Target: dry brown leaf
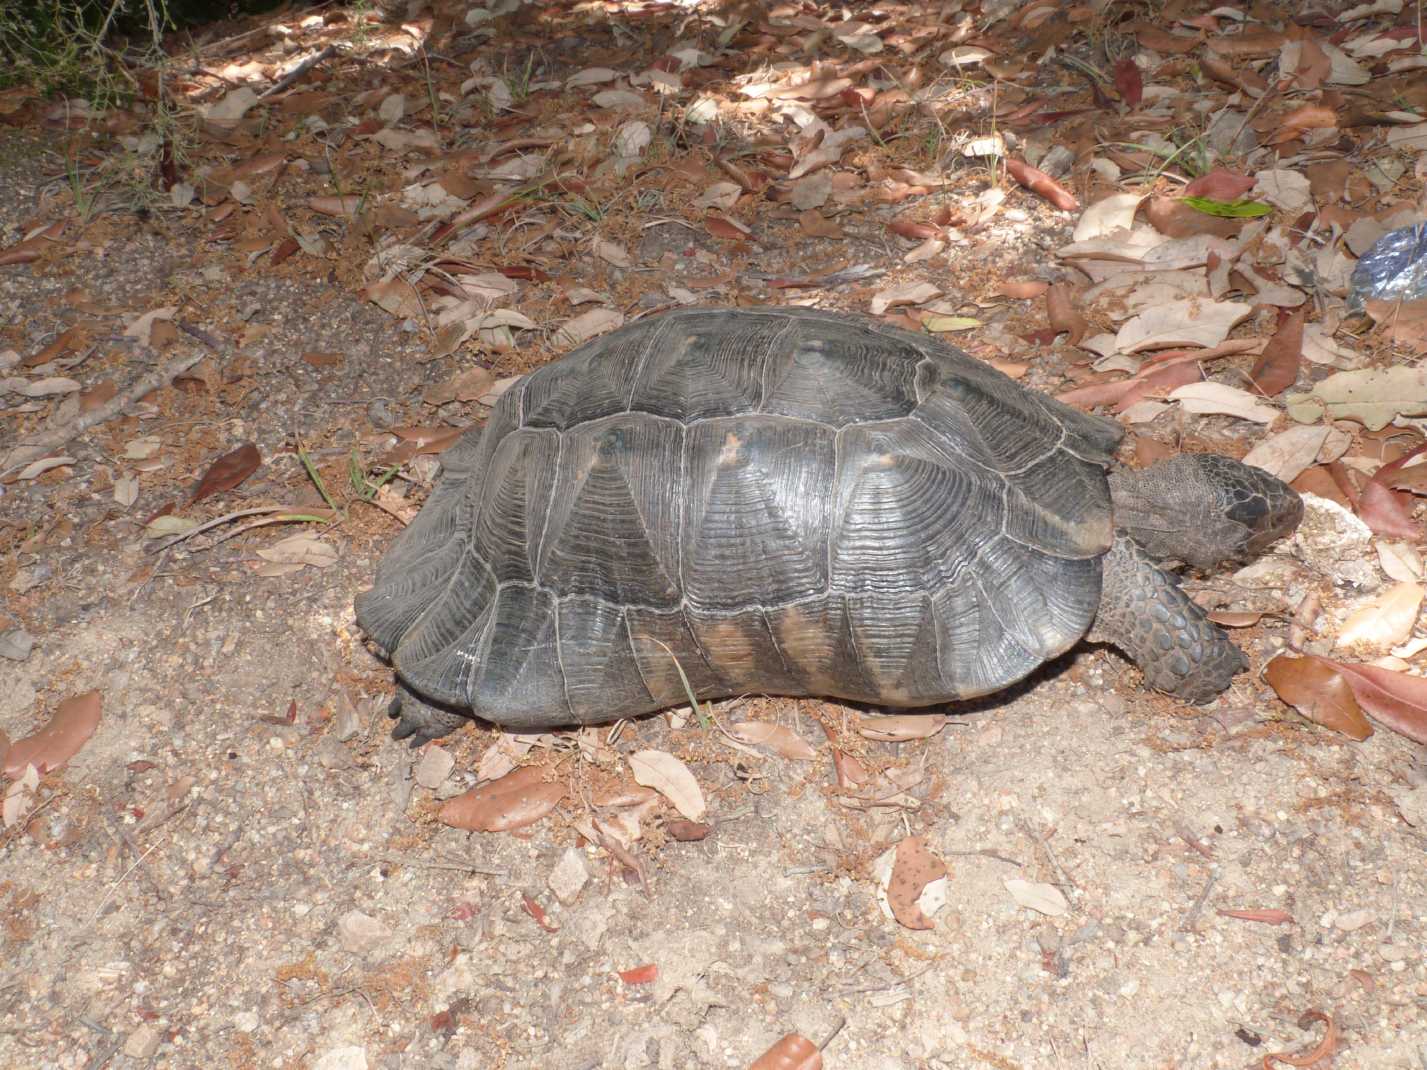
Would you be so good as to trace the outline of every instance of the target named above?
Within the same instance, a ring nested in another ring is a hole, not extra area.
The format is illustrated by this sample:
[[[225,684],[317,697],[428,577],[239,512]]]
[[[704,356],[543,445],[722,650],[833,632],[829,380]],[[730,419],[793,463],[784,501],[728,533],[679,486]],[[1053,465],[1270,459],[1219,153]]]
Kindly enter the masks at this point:
[[[1040,196],[1055,207],[1065,211],[1079,210],[1080,204],[1073,194],[1054,178],[1022,161],[1011,157],[1003,157],[1007,171],[1015,181]]]
[[[1005,280],[996,287],[995,292],[1004,297],[1021,300],[1037,297],[1047,292],[1050,284],[1044,281],[1036,280]]]
[[[1427,679],[1374,666],[1319,659],[1327,662],[1347,678],[1359,706],[1373,718],[1388,728],[1417,742],[1427,744]]]
[[[1383,651],[1405,642],[1413,631],[1421,610],[1424,594],[1422,586],[1413,581],[1400,581],[1367,601],[1348,615],[1339,629],[1336,644],[1341,647],[1368,647]]]
[[[1224,202],[1234,202],[1244,197],[1255,185],[1255,178],[1220,168],[1212,171],[1191,181],[1182,189],[1182,196],[1203,198]]]
[[[1049,326],[1058,334],[1064,332],[1068,334],[1068,343],[1077,347],[1090,328],[1090,324],[1075,307],[1073,293],[1068,283],[1055,283],[1049,287],[1046,297]]]
[[[782,1037],[750,1064],[749,1070],[822,1070],[823,1064],[821,1052],[814,1043],[800,1034],[790,1033]]]
[[[1269,340],[1250,374],[1250,379],[1266,396],[1275,396],[1296,383],[1302,361],[1304,327],[1307,309],[1301,309],[1282,317],[1275,335]]]
[[[1300,1016],[1299,1023],[1302,1028],[1312,1021],[1324,1022],[1325,1032],[1319,1043],[1308,1051],[1296,1056],[1285,1053],[1268,1053],[1263,1056],[1262,1070],[1273,1070],[1274,1063],[1282,1063],[1290,1066],[1307,1068],[1323,1063],[1338,1051],[1339,1043],[1339,1029],[1334,1020],[1328,1015],[1316,1010],[1311,1010]]]
[[[925,837],[909,837],[898,844],[891,874],[886,891],[888,904],[896,920],[906,928],[924,930],[934,927],[917,903],[928,884],[947,875],[946,863],[930,852]]]
[[[1262,909],[1220,909],[1216,912],[1221,916],[1236,919],[1272,925],[1293,923],[1293,916],[1285,910],[1273,908]]]
[[[47,724],[35,733],[11,744],[3,757],[3,773],[12,779],[22,774],[27,766],[34,766],[40,774],[59,768],[80,750],[96,730],[101,717],[102,695],[100,691],[91,691],[62,701]]]
[[[739,722],[729,726],[728,731],[733,738],[747,745],[763,747],[784,758],[811,762],[816,756],[816,750],[788,727],[764,722]]]
[[[633,776],[638,783],[654,789],[664,795],[681,815],[690,821],[701,822],[706,812],[706,806],[702,791],[692,773],[681,760],[666,751],[647,749],[630,754],[628,759]]]
[[[539,820],[553,810],[567,793],[563,783],[548,783],[543,780],[544,769],[537,766],[524,766],[490,783],[481,785],[446,801],[438,811],[438,820],[449,826],[472,831],[499,832],[520,828]]]
[[[882,741],[897,742],[928,738],[937,734],[951,719],[944,714],[907,714],[903,715],[877,715],[858,718],[857,733],[865,738]]]
[[[1372,735],[1373,730],[1355,699],[1348,679],[1338,671],[1334,663],[1313,656],[1299,657],[1284,655],[1272,660],[1263,671],[1265,679],[1284,702],[1294,707],[1309,720],[1360,741]]]
[[[260,453],[254,443],[247,443],[222,456],[212,463],[198,483],[190,499],[190,505],[210,496],[236,488],[250,476],[262,463]]]

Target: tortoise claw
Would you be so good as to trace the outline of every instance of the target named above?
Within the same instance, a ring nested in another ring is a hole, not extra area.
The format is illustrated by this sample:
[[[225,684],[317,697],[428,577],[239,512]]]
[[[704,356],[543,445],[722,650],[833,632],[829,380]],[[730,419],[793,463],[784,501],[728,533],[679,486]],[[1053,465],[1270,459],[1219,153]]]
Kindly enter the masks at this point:
[[[416,749],[451,732],[468,719],[463,715],[433,706],[400,685],[388,707],[387,715],[397,721],[390,736],[395,740],[410,739],[410,748]]]

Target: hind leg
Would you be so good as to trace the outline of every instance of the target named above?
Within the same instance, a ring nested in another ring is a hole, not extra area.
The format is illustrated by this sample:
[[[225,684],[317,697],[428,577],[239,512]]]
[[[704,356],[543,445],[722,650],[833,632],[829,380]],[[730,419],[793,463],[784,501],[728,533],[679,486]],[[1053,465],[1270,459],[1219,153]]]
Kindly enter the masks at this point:
[[[471,719],[466,715],[431,704],[399,682],[396,692],[387,710],[388,716],[398,721],[392,732],[392,738],[398,740],[410,738],[413,750],[428,742],[446,735]]]

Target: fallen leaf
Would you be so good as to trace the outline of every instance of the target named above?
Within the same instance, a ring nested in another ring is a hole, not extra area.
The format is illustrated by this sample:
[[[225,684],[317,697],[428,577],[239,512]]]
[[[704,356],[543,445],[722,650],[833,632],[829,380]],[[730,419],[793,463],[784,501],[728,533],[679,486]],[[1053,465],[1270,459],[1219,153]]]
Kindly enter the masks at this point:
[[[329,567],[338,560],[337,549],[330,544],[322,541],[316,534],[309,532],[300,532],[279,541],[271,546],[258,549],[256,554],[266,561],[281,565],[311,566],[321,568]]]
[[[521,828],[539,820],[552,811],[565,796],[567,788],[561,783],[548,783],[543,780],[544,770],[538,766],[523,766],[497,780],[479,786],[446,801],[438,811],[438,820],[449,826],[473,831],[498,832]]]
[[[1048,916],[1061,916],[1068,912],[1069,904],[1064,895],[1053,884],[1033,882],[1018,878],[1006,878],[1002,883],[1018,905]]]
[[[1250,379],[1267,396],[1277,395],[1296,383],[1301,365],[1306,307],[1281,318],[1278,329],[1266,345],[1250,373]]]
[[[650,963],[617,972],[620,979],[627,984],[635,985],[652,983],[657,980],[659,973],[657,964]]]
[[[578,345],[592,338],[616,329],[624,324],[624,316],[616,310],[605,308],[595,308],[570,319],[563,324],[556,333],[555,339],[560,345],[571,346]]]
[[[1422,586],[1414,582],[1398,582],[1348,615],[1339,630],[1336,645],[1342,647],[1367,647],[1384,650],[1402,643],[1411,635],[1420,614],[1424,593]]]
[[[1427,744],[1427,679],[1375,666],[1320,659],[1327,662],[1347,678],[1359,706],[1370,716],[1391,730],[1417,742]]]
[[[1309,425],[1289,428],[1259,443],[1243,459],[1243,463],[1261,468],[1289,484],[1317,460],[1319,452],[1327,441],[1331,428],[1325,425]]]
[[[1315,657],[1297,657],[1284,655],[1271,660],[1264,670],[1264,677],[1281,699],[1296,709],[1310,721],[1359,741],[1367,739],[1373,731],[1355,698],[1348,679],[1338,671],[1334,663]]]
[[[191,505],[212,495],[236,488],[250,476],[263,462],[255,443],[247,443],[222,456],[212,463],[199,481],[189,501]]]
[[[1262,1070],[1273,1070],[1273,1064],[1277,1062],[1296,1067],[1311,1067],[1324,1062],[1337,1052],[1339,1045],[1339,1030],[1334,1020],[1329,1016],[1319,1011],[1311,1010],[1299,1017],[1300,1026],[1306,1027],[1309,1022],[1320,1021],[1325,1024],[1325,1032],[1319,1043],[1311,1049],[1299,1055],[1291,1055],[1287,1053],[1268,1053],[1263,1056]]]
[[[788,727],[764,722],[739,722],[729,726],[728,732],[734,739],[751,746],[761,746],[784,758],[796,760],[813,761],[817,752],[804,740]]]
[[[1290,913],[1282,909],[1270,908],[1263,909],[1221,909],[1217,911],[1220,916],[1272,925],[1287,924],[1292,923],[1294,919]]]
[[[1044,172],[1020,160],[1009,156],[1003,158],[1007,171],[1015,181],[1040,196],[1056,208],[1067,211],[1076,211],[1079,207],[1079,203],[1072,193],[1056,180]]]
[[[1280,415],[1279,410],[1261,403],[1255,395],[1241,389],[1214,382],[1205,381],[1189,384],[1175,389],[1169,395],[1170,400],[1178,401],[1186,412],[1201,414],[1220,414],[1271,425]]]
[[[27,766],[34,766],[41,775],[62,766],[82,748],[98,727],[102,708],[102,693],[96,690],[63,700],[45,726],[36,732],[11,744],[3,758],[3,774],[12,778],[21,775]]]
[[[1214,347],[1223,342],[1234,327],[1252,313],[1252,306],[1242,303],[1205,299],[1166,300],[1125,322],[1116,334],[1115,347],[1118,352],[1127,353],[1178,346]]]
[[[857,733],[867,739],[892,742],[898,742],[929,738],[942,730],[951,719],[944,714],[908,714],[904,715],[877,715],[858,718]]]
[[[907,283],[896,285],[880,291],[873,296],[870,303],[870,310],[873,315],[881,315],[890,308],[908,305],[918,305],[940,295],[943,291],[932,283]]]
[[[1132,110],[1138,107],[1141,102],[1143,93],[1143,80],[1139,68],[1131,57],[1123,57],[1117,61],[1114,67],[1113,82],[1120,95],[1123,102]]]
[[[660,750],[646,749],[631,754],[628,759],[635,780],[638,784],[653,788],[665,796],[682,816],[691,821],[701,821],[707,810],[702,792],[694,776],[683,762],[673,755]]]
[[[1128,231],[1133,227],[1135,213],[1146,195],[1135,193],[1117,193],[1106,197],[1090,205],[1081,215],[1072,234],[1072,241],[1079,242],[1110,236],[1119,231]]]
[[[923,930],[933,928],[933,924],[926,916],[919,902],[927,886],[932,882],[947,877],[946,863],[931,852],[924,837],[907,837],[897,845],[893,865],[886,889],[887,902],[896,920],[906,928]]]
[[[1324,420],[1355,420],[1371,431],[1381,430],[1398,416],[1427,416],[1427,369],[1400,365],[1337,372],[1318,382],[1310,393],[1290,395],[1286,398],[1289,416],[1303,424]]]
[[[1089,323],[1074,306],[1072,292],[1068,283],[1055,283],[1047,291],[1047,309],[1050,326],[1057,334],[1067,332],[1069,344],[1077,346],[1090,329]]]
[[[749,1070],[822,1070],[824,1064],[820,1050],[813,1042],[800,1034],[787,1033],[750,1064]]]

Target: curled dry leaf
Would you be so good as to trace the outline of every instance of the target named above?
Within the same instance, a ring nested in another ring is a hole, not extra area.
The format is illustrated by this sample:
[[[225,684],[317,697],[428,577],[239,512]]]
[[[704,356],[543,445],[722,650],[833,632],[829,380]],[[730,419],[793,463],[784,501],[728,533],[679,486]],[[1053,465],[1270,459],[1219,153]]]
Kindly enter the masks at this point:
[[[622,326],[624,322],[624,316],[616,310],[604,308],[595,308],[570,319],[556,333],[556,342],[565,346],[576,346],[592,338]]]
[[[1337,645],[1341,647],[1365,647],[1381,651],[1402,643],[1411,635],[1420,613],[1424,595],[1422,586],[1414,582],[1399,582],[1368,601],[1349,615],[1339,630]]]
[[[633,985],[653,983],[659,976],[658,964],[648,963],[625,970],[618,971],[618,975],[624,983]]]
[[[1012,299],[1029,299],[1037,297],[1048,291],[1050,283],[1039,280],[1006,280],[997,286],[995,292],[1002,296]]]
[[[698,842],[706,838],[712,831],[712,826],[706,823],[689,821],[685,819],[675,819],[665,823],[664,828],[669,837],[679,842]]]
[[[740,742],[753,746],[763,747],[784,758],[795,760],[810,761],[815,759],[817,753],[807,742],[787,727],[765,722],[738,722],[728,728],[729,735]]]
[[[1339,1048],[1339,1030],[1334,1020],[1329,1016],[1317,1010],[1310,1010],[1300,1017],[1299,1023],[1301,1028],[1316,1020],[1325,1024],[1324,1035],[1315,1047],[1300,1055],[1291,1055],[1287,1053],[1273,1053],[1265,1054],[1262,1061],[1262,1070],[1273,1070],[1275,1063],[1298,1067],[1311,1067],[1331,1057]]]
[[[655,789],[665,796],[682,816],[691,821],[701,821],[706,812],[706,804],[698,783],[686,765],[674,755],[658,750],[648,749],[632,753],[628,759],[634,778],[638,783]]]
[[[189,504],[193,504],[209,496],[235,488],[248,478],[262,463],[260,453],[254,443],[246,443],[215,460],[203,475],[194,491]]]
[[[1079,203],[1072,193],[1056,180],[1044,172],[1012,157],[1005,157],[1004,160],[1007,171],[1019,184],[1029,189],[1057,208],[1066,211],[1074,211],[1079,209]]]
[[[1264,670],[1265,679],[1283,701],[1295,708],[1309,720],[1359,741],[1367,739],[1373,731],[1355,698],[1348,680],[1338,671],[1334,663],[1313,656],[1297,657],[1284,655],[1274,659]]]
[[[890,876],[886,888],[887,902],[896,920],[905,927],[912,929],[931,929],[934,925],[926,916],[919,902],[928,885],[947,876],[946,864],[929,850],[924,837],[910,837],[898,843]]]
[[[81,749],[97,729],[102,709],[102,694],[97,690],[63,700],[45,727],[35,733],[12,744],[4,755],[3,772],[8,777],[16,777],[32,764],[41,774],[60,767]]]
[[[566,794],[565,786],[559,782],[551,783],[543,781],[543,768],[536,766],[524,766],[490,783],[481,785],[445,802],[438,813],[438,819],[448,826],[473,831],[498,832],[521,828],[537,821],[554,809]]]
[[[1068,343],[1078,346],[1091,327],[1084,317],[1074,306],[1074,299],[1070,286],[1065,283],[1057,283],[1050,286],[1046,296],[1048,317],[1051,328],[1058,334],[1064,332],[1068,334]]]

